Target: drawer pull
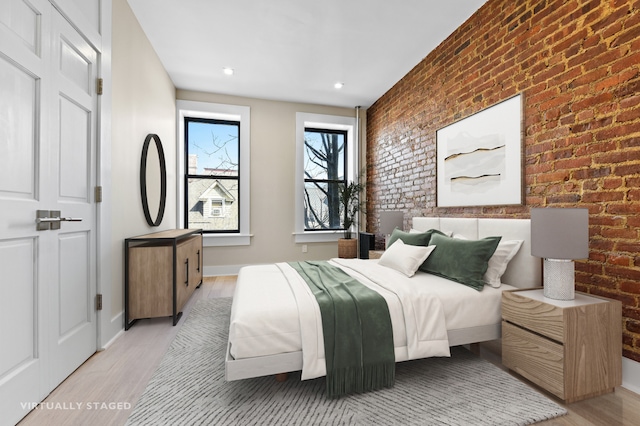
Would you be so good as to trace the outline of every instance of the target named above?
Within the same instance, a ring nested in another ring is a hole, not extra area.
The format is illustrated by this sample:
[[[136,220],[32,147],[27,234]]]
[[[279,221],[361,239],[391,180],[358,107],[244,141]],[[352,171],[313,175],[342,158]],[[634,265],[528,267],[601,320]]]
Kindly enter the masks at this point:
[[[197,263],[197,267],[196,269],[199,273],[200,271],[200,250],[198,250],[197,253],[197,258],[198,262]]]
[[[185,262],[186,268],[185,266],[186,274],[185,284],[188,288],[189,282],[189,259],[187,258]]]

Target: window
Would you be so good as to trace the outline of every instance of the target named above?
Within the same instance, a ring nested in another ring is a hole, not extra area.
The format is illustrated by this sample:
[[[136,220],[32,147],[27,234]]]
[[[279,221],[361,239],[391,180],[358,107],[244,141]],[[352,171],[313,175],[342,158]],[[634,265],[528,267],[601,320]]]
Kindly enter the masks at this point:
[[[216,232],[239,232],[239,196],[240,166],[239,161],[240,121],[234,121],[187,117],[184,117],[186,160],[185,192],[184,221],[185,228],[203,229],[205,233]],[[229,206],[226,212],[222,211],[225,205]]]
[[[209,217],[220,218],[225,217],[226,214],[224,209],[225,205],[223,199],[210,199],[210,212]]]
[[[179,156],[178,167],[180,204],[179,223],[186,228],[203,229],[205,237],[205,245],[246,245],[250,243],[249,220],[249,108],[237,106],[185,101],[178,101],[178,125]]]
[[[313,128],[305,128],[304,137],[304,217],[305,231],[320,230],[332,230],[343,229],[341,222],[341,212],[339,200],[339,189],[346,184],[347,172],[346,167],[347,163],[346,158],[347,148],[346,144],[348,132],[344,130],[336,130]]]
[[[354,132],[356,125],[356,118],[315,114],[296,113],[296,144],[297,148],[296,169],[296,212],[295,239],[296,243],[334,241],[341,237],[342,225],[339,197],[339,187],[356,179],[357,162]]]

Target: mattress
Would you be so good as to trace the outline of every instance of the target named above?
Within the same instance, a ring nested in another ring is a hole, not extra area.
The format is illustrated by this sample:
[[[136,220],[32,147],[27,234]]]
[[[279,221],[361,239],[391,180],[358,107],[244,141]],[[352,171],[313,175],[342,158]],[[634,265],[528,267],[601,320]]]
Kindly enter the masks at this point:
[[[234,295],[229,332],[230,354],[235,359],[247,358],[302,351],[302,344],[299,317],[297,304],[288,282],[277,264],[249,266],[242,268],[239,273]],[[487,286],[480,292],[456,282],[418,271],[411,279],[377,264],[377,260],[346,259],[335,259],[331,261],[362,283],[380,291],[376,285],[363,275],[360,262],[367,262],[367,268],[382,268],[392,285],[410,287],[417,297],[424,293],[436,294],[442,302],[447,331],[456,330],[501,323],[501,294],[503,290],[515,288],[505,284],[498,289]],[[406,337],[399,329],[402,319],[392,318],[392,325],[394,329],[394,342],[397,362],[408,359],[406,351]],[[390,292],[381,291],[388,303],[399,303]]]

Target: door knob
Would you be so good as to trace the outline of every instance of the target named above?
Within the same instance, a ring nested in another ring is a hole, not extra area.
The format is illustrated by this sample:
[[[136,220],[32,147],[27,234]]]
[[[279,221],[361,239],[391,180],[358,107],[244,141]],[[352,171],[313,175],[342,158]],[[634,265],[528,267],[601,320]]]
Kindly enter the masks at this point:
[[[64,221],[69,222],[78,222],[82,221],[82,218],[60,217],[60,211],[37,210],[36,215],[36,226],[37,230],[55,230],[60,229],[61,225],[59,224]]]

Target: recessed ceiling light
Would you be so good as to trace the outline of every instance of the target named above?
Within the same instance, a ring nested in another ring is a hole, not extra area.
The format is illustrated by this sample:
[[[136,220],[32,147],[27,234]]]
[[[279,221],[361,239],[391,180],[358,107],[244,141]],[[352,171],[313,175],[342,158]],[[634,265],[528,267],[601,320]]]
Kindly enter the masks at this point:
[[[334,84],[334,88],[339,89],[341,89],[344,85],[345,84],[341,82],[337,82]]]
[[[229,76],[234,74],[234,69],[229,67],[225,67],[224,69],[223,67],[223,71],[225,75],[229,75]]]

